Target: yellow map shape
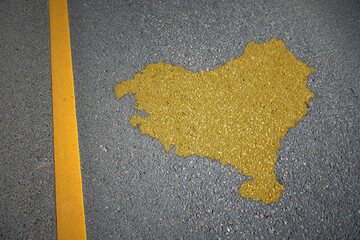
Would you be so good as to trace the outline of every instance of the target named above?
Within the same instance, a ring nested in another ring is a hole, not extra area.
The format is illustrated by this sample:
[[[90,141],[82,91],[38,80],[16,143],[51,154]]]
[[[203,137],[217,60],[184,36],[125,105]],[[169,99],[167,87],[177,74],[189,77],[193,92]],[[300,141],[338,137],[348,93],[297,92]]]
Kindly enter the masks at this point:
[[[266,43],[258,44],[252,41],[248,44],[242,56],[231,60],[224,65],[210,71],[202,71],[195,73],[186,70],[180,66],[175,66],[161,62],[149,65],[140,73],[136,73],[133,80],[123,81],[114,88],[117,98],[121,98],[128,93],[134,94],[138,104],[135,108],[139,110],[144,110],[150,115],[144,118],[134,114],[129,122],[136,128],[138,124],[142,134],[146,134],[158,139],[164,146],[166,151],[170,150],[171,145],[175,146],[175,154],[182,156],[196,155],[222,161],[223,165],[230,164],[243,174],[252,177],[252,181],[243,182],[238,193],[244,197],[269,203],[278,201],[284,186],[277,182],[274,168],[277,158],[277,151],[280,147],[280,139],[284,138],[289,127],[293,127],[307,112],[307,104],[314,95],[306,86],[308,76],[314,69],[308,68],[306,64],[295,58],[290,51],[286,49],[282,40],[273,39]]]

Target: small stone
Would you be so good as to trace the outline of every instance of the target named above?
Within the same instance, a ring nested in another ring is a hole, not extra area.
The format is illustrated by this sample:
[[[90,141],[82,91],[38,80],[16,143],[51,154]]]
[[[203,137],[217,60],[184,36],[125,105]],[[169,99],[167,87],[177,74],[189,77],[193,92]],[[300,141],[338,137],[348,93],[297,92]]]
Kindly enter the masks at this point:
[[[100,145],[100,149],[101,148],[103,152],[108,152],[108,150],[106,146]]]

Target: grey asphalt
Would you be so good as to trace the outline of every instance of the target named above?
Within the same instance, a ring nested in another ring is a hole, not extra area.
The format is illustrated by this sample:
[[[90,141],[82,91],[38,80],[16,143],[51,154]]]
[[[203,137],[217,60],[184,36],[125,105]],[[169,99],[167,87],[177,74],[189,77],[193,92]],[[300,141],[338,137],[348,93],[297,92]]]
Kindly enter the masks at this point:
[[[77,0],[68,2],[84,197],[88,239],[360,239],[360,189],[359,185],[360,135],[360,3],[355,1],[112,1]],[[299,59],[316,69],[309,77],[308,86],[317,96],[309,102],[308,114],[282,139],[275,170],[279,181],[285,185],[280,201],[269,205],[240,197],[237,192],[242,181],[250,179],[230,166],[222,166],[220,162],[194,156],[184,158],[166,152],[158,140],[141,134],[128,123],[136,101],[130,94],[118,102],[112,89],[120,81],[129,79],[148,64],[161,61],[182,66],[191,71],[211,70],[242,54],[248,42],[266,43],[272,38],[283,39],[288,49]],[[47,1],[17,1],[0,1],[0,229],[0,239],[56,239],[56,228],[53,159],[50,56],[48,13]]]

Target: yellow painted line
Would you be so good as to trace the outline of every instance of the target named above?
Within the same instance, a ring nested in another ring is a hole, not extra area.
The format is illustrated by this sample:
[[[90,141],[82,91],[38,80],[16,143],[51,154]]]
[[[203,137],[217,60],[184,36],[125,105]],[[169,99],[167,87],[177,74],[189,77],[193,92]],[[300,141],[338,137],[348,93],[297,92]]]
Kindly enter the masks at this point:
[[[71,55],[69,25],[68,19],[67,0],[49,0],[50,34],[51,56],[52,86],[53,112],[54,151],[55,171],[56,206],[57,222],[57,236],[59,240],[65,239],[68,240],[73,239],[79,240],[86,239],[86,233],[83,200],[78,139],[73,77]]]

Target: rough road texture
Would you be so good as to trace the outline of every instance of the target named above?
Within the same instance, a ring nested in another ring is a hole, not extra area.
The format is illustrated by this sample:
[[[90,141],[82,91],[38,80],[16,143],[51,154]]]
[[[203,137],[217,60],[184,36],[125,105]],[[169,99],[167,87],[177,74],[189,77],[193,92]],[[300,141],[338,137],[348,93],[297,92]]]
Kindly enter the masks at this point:
[[[308,75],[314,70],[308,68],[306,64],[299,61],[285,48],[283,41],[272,39],[269,43],[258,44],[250,42],[241,57],[231,60],[222,66],[210,71],[201,71],[195,74],[186,70],[182,67],[163,63],[151,64],[139,73],[135,74],[134,79],[123,82],[114,88],[118,100],[128,93],[134,94],[137,101],[136,110],[145,110],[150,116],[143,118],[138,115],[133,115],[130,122],[135,128],[140,125],[141,134],[146,134],[160,140],[168,153],[172,145],[176,147],[175,154],[185,157],[195,155],[221,161],[223,165],[230,164],[246,176],[251,176],[253,180],[243,183],[240,189],[240,195],[267,203],[278,201],[283,188],[281,184],[277,182],[274,169],[277,158],[276,152],[280,147],[280,139],[284,138],[289,127],[295,127],[295,123],[301,119],[307,112],[306,107],[310,98],[314,96],[306,86]]]
[[[0,1],[0,151],[0,239],[56,239],[56,229],[54,175],[52,128],[51,78],[50,69],[49,24],[47,1],[39,0],[29,2],[14,0],[16,1]]]
[[[112,1],[78,0],[69,2],[71,38],[72,45],[83,182],[87,229],[89,239],[320,239],[359,239],[360,212],[359,201],[359,142],[360,130],[359,99],[360,95],[359,74],[360,64],[359,3],[346,1],[256,1],[252,2],[232,1]],[[222,166],[220,162],[197,156],[180,157],[171,148],[168,154],[160,142],[128,124],[131,116],[139,113],[134,108],[136,101],[129,93],[118,102],[112,89],[122,80],[131,79],[137,71],[143,69],[150,63],[164,62],[176,66],[182,66],[193,73],[212,70],[241,55],[249,42],[264,43],[273,38],[282,39],[293,55],[317,70],[308,76],[308,86],[315,95],[308,105],[308,112],[294,128],[290,128],[277,153],[279,157],[275,165],[277,180],[285,186],[278,203],[267,204],[238,196],[240,183],[251,180],[229,164]]]
[[[83,186],[88,239],[360,239],[360,174],[359,169],[360,149],[360,71],[360,4],[358,0],[280,1],[235,1],[215,0],[204,1],[190,0],[157,1],[68,0]],[[118,102],[112,89],[119,81],[132,78],[135,72],[161,60],[173,65],[182,66],[189,71],[211,70],[223,65],[230,59],[241,56],[248,42],[267,43],[271,38],[282,39],[293,55],[317,70],[308,76],[308,86],[315,95],[308,105],[308,112],[295,128],[290,128],[281,143],[275,168],[277,180],[285,186],[278,203],[267,204],[238,196],[239,183],[251,180],[230,165],[222,166],[220,162],[194,156],[183,158],[165,151],[161,143],[129,125],[129,120],[137,111],[133,108],[136,100],[129,94]],[[56,239],[55,200],[53,170],[50,55],[47,0],[0,1],[0,93],[0,239]]]

